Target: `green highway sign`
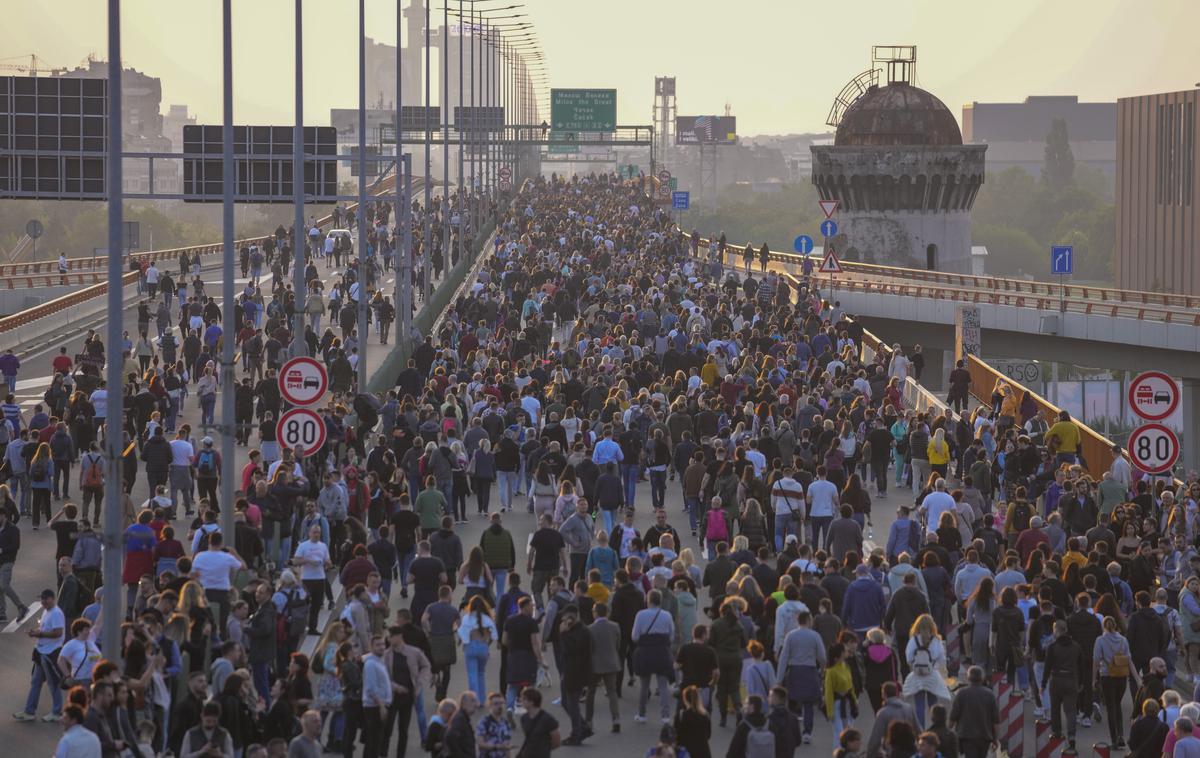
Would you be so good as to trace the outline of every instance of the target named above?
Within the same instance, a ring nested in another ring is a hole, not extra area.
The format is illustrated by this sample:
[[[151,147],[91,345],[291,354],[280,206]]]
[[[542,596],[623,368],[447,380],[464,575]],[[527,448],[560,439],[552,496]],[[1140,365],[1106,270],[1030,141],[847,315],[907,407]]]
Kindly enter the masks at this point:
[[[669,181],[669,186],[672,191],[678,190],[678,177],[672,177]]]
[[[560,131],[583,131],[612,132],[616,126],[616,89],[551,89],[551,128]]]
[[[551,130],[549,138],[548,152],[552,154],[572,154],[578,152],[579,149],[577,143],[579,136],[577,132],[567,132]]]

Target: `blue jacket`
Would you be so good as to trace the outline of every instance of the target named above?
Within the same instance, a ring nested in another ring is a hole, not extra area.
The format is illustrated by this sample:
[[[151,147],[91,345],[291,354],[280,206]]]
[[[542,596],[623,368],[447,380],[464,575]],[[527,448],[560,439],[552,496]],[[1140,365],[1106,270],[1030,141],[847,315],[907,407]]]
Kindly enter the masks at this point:
[[[901,552],[915,553],[918,547],[917,540],[913,539],[914,533],[912,520],[907,518],[898,518],[891,524],[885,554],[889,562],[893,564]]]
[[[858,577],[847,587],[843,603],[842,614],[845,625],[854,631],[864,631],[880,625],[886,609],[886,603],[882,586],[870,577]]]

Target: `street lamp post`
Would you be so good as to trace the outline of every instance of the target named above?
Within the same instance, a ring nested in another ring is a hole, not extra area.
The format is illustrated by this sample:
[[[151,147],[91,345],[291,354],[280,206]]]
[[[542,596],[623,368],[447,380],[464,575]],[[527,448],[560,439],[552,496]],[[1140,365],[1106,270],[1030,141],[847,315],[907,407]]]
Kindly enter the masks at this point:
[[[292,283],[295,300],[295,313],[303,313],[307,294],[304,272],[306,260],[307,231],[304,218],[304,141],[302,0],[294,0],[294,32],[295,36],[294,65],[294,92],[295,124],[293,130],[293,155],[292,178],[294,212],[293,255]],[[307,346],[302,329],[294,328],[290,353],[293,357],[307,355]]]
[[[233,153],[233,84],[231,0],[222,1],[223,94],[223,154],[222,158],[223,192],[223,250],[221,392],[222,396],[220,433],[222,458],[228,470],[232,469],[234,456],[235,402],[234,342],[236,333],[234,295],[234,228],[235,224],[234,197],[236,182]],[[234,477],[228,474],[220,477],[221,526],[225,534],[234,535],[233,485]],[[110,501],[110,510],[117,503]]]
[[[359,170],[357,219],[358,233],[357,316],[359,335],[359,352],[357,365],[358,391],[365,392],[367,383],[367,347],[370,337],[369,306],[367,293],[368,285],[367,267],[368,229],[366,167],[366,65],[365,0],[359,0],[359,52],[358,61],[359,75],[358,88],[359,92],[358,127],[358,166]],[[396,53],[399,57],[399,46]]]

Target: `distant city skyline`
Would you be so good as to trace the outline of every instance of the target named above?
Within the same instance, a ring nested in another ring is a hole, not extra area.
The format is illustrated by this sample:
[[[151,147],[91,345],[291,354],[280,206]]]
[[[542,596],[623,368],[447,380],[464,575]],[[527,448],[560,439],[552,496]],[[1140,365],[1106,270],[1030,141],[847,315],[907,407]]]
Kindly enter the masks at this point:
[[[954,0],[911,0],[905,4],[872,0],[855,6],[752,0],[734,6],[714,0],[697,0],[689,5],[629,0],[609,0],[601,6],[570,0],[525,0],[524,20],[533,23],[545,54],[551,87],[616,87],[620,124],[650,123],[654,76],[677,76],[679,115],[720,114],[729,103],[742,135],[823,132],[830,103],[845,83],[868,67],[871,44],[917,45],[917,83],[942,99],[961,122],[962,106],[973,101],[1019,101],[1030,95],[1077,95],[1082,101],[1114,101],[1119,97],[1192,88],[1197,80],[1195,30],[1200,24],[1200,4],[1186,0],[1022,0],[967,10]],[[173,104],[186,104],[203,124],[220,121],[220,3],[187,4],[126,0],[123,4],[124,64],[161,79],[163,113]],[[293,3],[287,0],[234,1],[235,120],[240,123],[289,124],[293,119]],[[44,4],[22,3],[9,8],[0,35],[0,47],[10,53],[3,63],[22,65],[33,52],[48,65],[75,68],[91,54],[106,58],[105,3],[100,0],[58,0],[52,7],[54,23],[47,23]],[[305,122],[328,124],[330,108],[357,106],[357,2],[335,0],[329,3],[308,2],[305,12]],[[395,2],[368,0],[367,35],[382,43],[395,43]],[[434,1],[433,25],[441,24],[440,2]]]

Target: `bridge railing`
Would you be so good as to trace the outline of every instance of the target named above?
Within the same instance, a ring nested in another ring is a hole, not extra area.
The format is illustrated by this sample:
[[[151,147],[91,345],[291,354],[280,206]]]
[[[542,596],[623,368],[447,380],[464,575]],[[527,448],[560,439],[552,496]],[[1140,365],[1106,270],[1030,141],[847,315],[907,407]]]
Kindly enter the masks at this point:
[[[969,275],[843,261],[841,265],[845,274],[838,276],[836,287],[847,290],[1032,308],[1047,311],[1059,311],[1060,290],[1058,284],[999,277]],[[1061,294],[1065,310],[1071,313],[1156,321],[1200,326],[1200,297],[1076,285],[1067,285]],[[768,261],[786,266],[802,266],[805,256],[786,252],[768,252]],[[747,246],[726,244],[726,256],[740,256]],[[709,239],[700,236],[698,244],[703,249],[709,245]],[[685,239],[691,239],[690,233],[684,232]]]
[[[68,259],[72,266],[70,276],[92,276],[95,283],[84,288],[13,315],[0,319],[0,334],[77,305],[91,298],[101,296],[107,292],[107,257],[101,257],[96,259],[84,258]],[[135,253],[130,256],[135,260],[173,260],[185,251],[190,255],[210,256],[223,252],[223,243],[212,244]],[[50,284],[40,286],[58,286],[57,262],[42,262],[37,264],[10,264],[0,267],[0,278],[25,277],[32,284],[34,271],[25,272],[24,267],[37,265],[42,267],[44,274],[53,271],[53,275],[48,277]],[[379,182],[375,189],[375,194],[389,191],[396,183],[393,175]],[[235,248],[244,243],[257,242],[265,239],[266,235],[235,240]],[[317,227],[324,228],[332,224],[332,213],[316,220]],[[128,271],[122,277],[123,284],[135,283],[138,272]],[[75,265],[84,263],[83,268],[93,269],[96,273],[89,275],[80,274]],[[348,210],[357,210],[357,202],[348,206]],[[414,191],[421,180],[414,180]],[[7,269],[22,269],[19,273]]]
[[[976,356],[967,355],[966,366],[971,378],[971,394],[985,405],[991,406],[991,394],[998,381],[1008,385],[1017,392],[1028,393],[1037,406],[1037,411],[1050,426],[1055,423],[1061,409],[1028,388],[1005,375]],[[1085,467],[1092,478],[1098,481],[1104,472],[1109,470],[1114,458],[1112,450],[1113,442],[1077,419],[1072,419],[1080,431],[1080,452],[1085,462]]]

